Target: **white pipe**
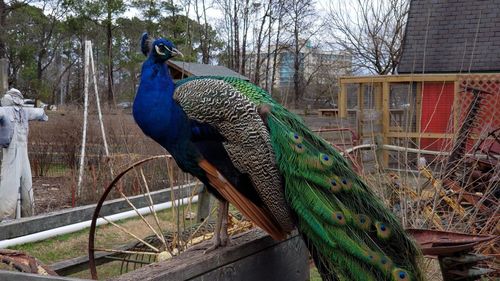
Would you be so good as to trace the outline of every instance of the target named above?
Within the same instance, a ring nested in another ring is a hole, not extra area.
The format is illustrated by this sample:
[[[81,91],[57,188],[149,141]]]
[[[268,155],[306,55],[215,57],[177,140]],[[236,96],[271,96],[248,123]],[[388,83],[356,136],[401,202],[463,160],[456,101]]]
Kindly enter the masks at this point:
[[[81,222],[56,228],[28,235],[0,241],[0,249],[22,244],[44,240],[56,236],[74,232],[90,227],[91,223],[91,220]],[[138,216],[135,210],[128,211],[104,217],[110,221],[116,221]],[[159,211],[173,207],[172,206],[172,202],[167,202],[154,205],[152,209],[155,211]],[[147,207],[137,209],[141,215],[149,214],[151,209],[148,205]],[[184,198],[176,200],[177,206],[184,205],[190,201],[190,198]],[[102,218],[98,218],[96,226],[107,224],[107,221]],[[198,202],[198,195],[192,197],[191,202]]]
[[[442,156],[446,156],[450,155],[450,152],[442,151],[435,151],[420,149],[404,147],[394,145],[390,145],[384,144],[383,146],[382,144],[382,149],[402,152],[419,153],[433,155]],[[351,148],[345,149],[346,150],[342,152],[339,154],[343,155],[351,153],[354,151],[360,149],[375,148],[378,146],[375,144],[363,144]],[[475,154],[473,154],[467,153],[466,156],[475,156],[481,158],[486,158],[486,156],[482,154],[473,155]]]
[[[363,145],[353,146],[355,147],[344,149],[346,150],[340,153],[341,155],[345,155],[350,153],[356,150],[361,149],[371,148],[375,148],[378,146],[374,144],[361,144]]]
[[[394,145],[389,145],[385,144],[381,147],[384,149],[402,152],[420,153],[425,154],[426,154],[442,156],[446,156],[450,154],[449,152],[438,151],[434,151],[421,149],[412,148],[396,146]]]

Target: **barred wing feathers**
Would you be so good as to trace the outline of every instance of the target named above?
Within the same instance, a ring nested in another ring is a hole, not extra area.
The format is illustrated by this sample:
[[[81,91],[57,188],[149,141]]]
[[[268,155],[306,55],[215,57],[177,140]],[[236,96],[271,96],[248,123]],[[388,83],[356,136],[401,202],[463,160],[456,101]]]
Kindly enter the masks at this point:
[[[207,123],[217,128],[227,141],[224,145],[231,159],[240,172],[248,174],[256,188],[258,194],[280,227],[285,232],[290,232],[294,227],[291,217],[291,212],[286,202],[284,192],[280,187],[282,186],[281,175],[275,163],[275,157],[268,132],[258,113],[255,104],[243,96],[226,82],[213,79],[198,79],[177,86],[174,97],[190,118],[202,123]]]

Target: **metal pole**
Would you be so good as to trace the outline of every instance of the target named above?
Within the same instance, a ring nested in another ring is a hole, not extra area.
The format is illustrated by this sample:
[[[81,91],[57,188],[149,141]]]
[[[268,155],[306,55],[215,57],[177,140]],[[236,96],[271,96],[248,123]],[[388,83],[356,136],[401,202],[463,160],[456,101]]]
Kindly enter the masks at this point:
[[[88,114],[88,104],[89,72],[90,50],[90,41],[86,39],[85,44],[85,53],[84,57],[85,61],[84,68],[84,108],[83,125],[82,140],[80,160],[79,173],[78,181],[77,186],[77,195],[80,196],[81,192],[82,184],[84,169],[84,164],[86,141],[87,126]]]

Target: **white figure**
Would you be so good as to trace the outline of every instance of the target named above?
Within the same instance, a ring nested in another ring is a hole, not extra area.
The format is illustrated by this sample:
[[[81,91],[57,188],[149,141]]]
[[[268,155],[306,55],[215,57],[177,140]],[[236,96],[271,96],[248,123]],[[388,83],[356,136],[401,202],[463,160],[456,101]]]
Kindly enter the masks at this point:
[[[42,108],[23,108],[23,96],[19,90],[11,88],[4,96],[1,100],[0,115],[0,145],[2,148],[3,155],[0,176],[0,220],[15,218],[18,196],[19,192],[21,196],[21,217],[33,215],[34,209],[34,201],[32,187],[32,180],[31,169],[28,157],[27,141],[28,135],[28,121],[33,120],[46,121],[49,119]]]

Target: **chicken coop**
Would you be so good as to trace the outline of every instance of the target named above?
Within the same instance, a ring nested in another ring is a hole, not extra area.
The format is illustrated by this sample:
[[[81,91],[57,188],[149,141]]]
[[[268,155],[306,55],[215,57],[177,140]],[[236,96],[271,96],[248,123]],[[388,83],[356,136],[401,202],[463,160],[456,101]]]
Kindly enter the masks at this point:
[[[338,116],[358,134],[360,141],[359,149],[371,149],[362,151],[360,159],[364,162],[368,156],[373,156],[379,165],[374,167],[395,178],[393,188],[397,190],[413,175],[422,179],[422,184],[411,184],[397,196],[404,194],[414,202],[422,203],[422,195],[429,190],[431,195],[429,203],[438,198],[439,206],[444,206],[441,210],[425,207],[422,215],[437,229],[448,229],[462,225],[460,231],[482,234],[487,233],[497,233],[499,225],[498,209],[500,194],[500,173],[500,73],[477,73],[475,74],[417,74],[359,77],[340,77],[341,88],[338,104]],[[498,242],[493,242],[479,251],[483,254],[497,256],[500,248]],[[458,223],[452,214],[458,213],[461,218]]]
[[[390,145],[423,150],[438,151],[455,151],[464,154],[478,152],[497,155],[500,151],[499,135],[500,125],[500,74],[414,74],[410,75],[347,77],[340,78],[341,89],[339,97],[339,117],[349,120],[359,135],[363,144],[374,142],[379,145]],[[389,164],[389,153],[384,151],[384,163]]]

